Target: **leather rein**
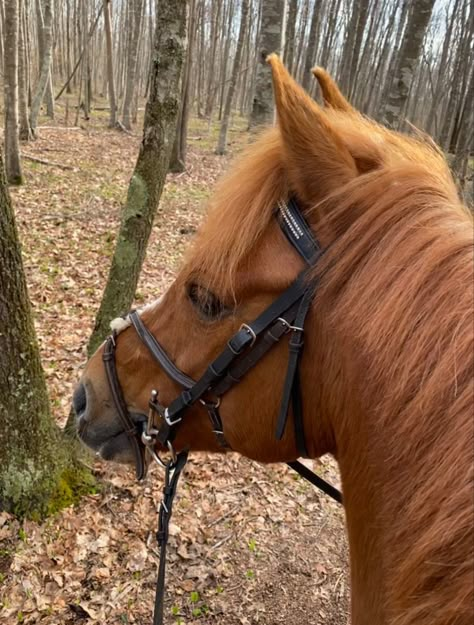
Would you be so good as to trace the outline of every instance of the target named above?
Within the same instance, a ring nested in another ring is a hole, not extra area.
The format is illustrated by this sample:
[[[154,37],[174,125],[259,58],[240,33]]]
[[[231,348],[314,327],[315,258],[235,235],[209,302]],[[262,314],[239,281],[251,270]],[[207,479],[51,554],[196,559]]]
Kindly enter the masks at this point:
[[[135,455],[136,476],[139,481],[145,478],[150,458],[165,469],[165,483],[159,513],[157,540],[160,546],[160,559],[153,625],[161,625],[163,621],[163,604],[168,528],[178,481],[187,460],[188,451],[175,452],[173,443],[176,433],[190,406],[200,404],[207,410],[213,431],[222,448],[231,449],[225,438],[223,425],[219,410],[222,396],[234,386],[284,337],[288,335],[289,357],[275,433],[276,439],[281,440],[287,426],[290,404],[292,408],[294,434],[298,452],[301,457],[307,457],[302,407],[299,367],[303,346],[304,325],[317,285],[309,280],[309,272],[323,253],[293,197],[287,202],[278,204],[277,217],[281,229],[290,243],[305,261],[307,266],[284,292],[252,322],[242,324],[239,329],[228,341],[223,350],[196,381],[179,369],[144,324],[136,311],[131,312],[128,317],[140,339],[166,374],[183,389],[166,408],[159,402],[157,390],[152,390],[149,405],[148,422],[135,422],[130,415],[117,374],[115,358],[117,333],[113,332],[106,340],[103,353],[103,361],[112,397],[118,413]],[[288,465],[336,501],[342,503],[342,493],[297,460]],[[164,461],[155,448],[157,443],[170,452],[170,460]]]

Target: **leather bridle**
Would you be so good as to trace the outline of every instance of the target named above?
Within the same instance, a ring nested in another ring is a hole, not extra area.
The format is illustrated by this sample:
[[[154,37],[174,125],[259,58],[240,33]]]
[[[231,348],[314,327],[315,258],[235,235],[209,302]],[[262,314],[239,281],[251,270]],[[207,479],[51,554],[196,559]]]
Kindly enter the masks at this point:
[[[252,322],[242,324],[223,349],[196,381],[179,369],[173,362],[157,340],[146,327],[136,311],[130,313],[128,317],[139,337],[164,372],[183,389],[166,408],[159,402],[157,390],[153,390],[149,404],[148,422],[135,422],[130,416],[116,371],[115,356],[117,333],[112,333],[105,342],[103,359],[110,390],[119,416],[134,451],[137,479],[144,479],[148,465],[145,452],[165,469],[166,476],[163,501],[161,506],[158,539],[161,546],[160,567],[155,608],[154,624],[162,623],[163,614],[164,566],[169,520],[178,478],[186,462],[188,451],[175,453],[173,443],[177,431],[191,406],[200,404],[207,410],[213,431],[222,447],[230,448],[226,440],[219,410],[221,398],[245,376],[267,353],[270,349],[289,334],[289,356],[275,436],[280,441],[287,426],[290,403],[292,407],[294,434],[298,452],[301,457],[307,457],[302,409],[299,366],[303,345],[304,325],[317,285],[310,277],[310,272],[322,254],[322,249],[313,235],[294,198],[278,204],[276,215],[281,229],[288,240],[304,260],[307,266],[284,292]],[[342,502],[342,493],[298,462],[290,462],[290,466],[338,502]],[[171,459],[165,463],[156,451],[156,442],[171,452]]]

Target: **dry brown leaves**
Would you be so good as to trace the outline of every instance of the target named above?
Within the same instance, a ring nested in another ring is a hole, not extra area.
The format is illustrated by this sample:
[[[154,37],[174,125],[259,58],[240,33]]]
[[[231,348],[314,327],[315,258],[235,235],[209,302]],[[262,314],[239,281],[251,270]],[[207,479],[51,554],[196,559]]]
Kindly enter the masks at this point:
[[[347,560],[342,511],[283,466],[265,466],[231,455],[225,457],[193,456],[180,486],[171,529],[166,612],[168,624],[217,623],[228,625],[275,624],[345,624],[347,620]],[[56,419],[61,425],[68,414],[72,389],[85,358],[84,349],[105,282],[120,211],[137,153],[139,138],[102,129],[101,123],[84,130],[44,129],[39,140],[25,149],[28,154],[73,167],[71,171],[25,161],[27,184],[12,193],[23,244],[24,257],[45,369]],[[42,525],[28,522],[21,525],[6,513],[0,514],[0,624],[11,625],[18,623],[45,625],[150,624],[158,558],[154,536],[161,475],[153,469],[145,485],[134,484],[132,472],[114,465],[96,464],[103,486],[101,494],[85,498],[78,507],[65,510]],[[215,130],[209,136],[203,123],[193,121],[187,173],[170,177],[155,223],[137,299],[155,298],[171,281],[185,247],[203,216],[203,202],[228,161],[212,154]],[[239,127],[232,131],[236,148],[248,139]],[[332,463],[322,465],[337,480]]]

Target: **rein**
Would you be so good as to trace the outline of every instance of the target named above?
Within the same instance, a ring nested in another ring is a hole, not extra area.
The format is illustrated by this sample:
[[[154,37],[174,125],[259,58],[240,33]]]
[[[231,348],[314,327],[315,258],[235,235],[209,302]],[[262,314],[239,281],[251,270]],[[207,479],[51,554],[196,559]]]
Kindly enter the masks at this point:
[[[157,584],[153,625],[162,625],[166,554],[169,524],[178,481],[187,460],[188,451],[174,452],[173,441],[189,407],[200,403],[207,411],[213,431],[221,447],[231,449],[225,438],[219,407],[223,396],[245,376],[284,336],[289,335],[289,355],[275,435],[280,441],[287,427],[290,404],[292,408],[294,435],[298,452],[301,457],[308,457],[305,440],[299,367],[303,346],[304,325],[317,285],[309,280],[310,271],[323,253],[302,214],[295,199],[291,198],[287,203],[279,202],[277,216],[280,227],[287,239],[308,265],[282,294],[252,322],[242,324],[239,329],[228,341],[221,353],[206,369],[197,382],[179,369],[144,324],[136,310],[127,315],[140,339],[166,374],[183,389],[166,408],[158,401],[158,391],[152,390],[149,405],[148,421],[136,423],[130,416],[116,371],[115,355],[117,336],[116,331],[106,339],[103,355],[103,361],[113,400],[134,452],[137,480],[145,478],[149,462],[145,453],[165,470],[165,482],[159,512],[157,539],[160,549],[160,560]],[[288,462],[290,467],[336,501],[342,503],[342,493],[299,462]],[[162,460],[155,448],[157,443],[170,452],[171,458],[167,461]]]

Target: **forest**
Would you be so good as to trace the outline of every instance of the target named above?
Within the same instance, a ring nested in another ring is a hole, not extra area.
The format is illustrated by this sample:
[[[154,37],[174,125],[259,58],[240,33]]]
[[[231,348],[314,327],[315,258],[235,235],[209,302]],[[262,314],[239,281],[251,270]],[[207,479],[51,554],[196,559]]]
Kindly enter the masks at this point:
[[[354,108],[387,128],[421,138],[446,156],[460,199],[472,210],[474,199],[474,9],[472,0],[0,0],[0,56],[3,126],[0,177],[0,624],[50,625],[151,623],[159,553],[154,536],[163,473],[154,465],[143,483],[134,482],[131,467],[103,461],[78,442],[71,398],[87,360],[104,341],[112,320],[159,297],[173,283],[188,247],[204,218],[215,186],[233,163],[277,119],[268,54],[278,53],[291,75],[319,105],[325,106],[316,67],[325,69]],[[350,612],[349,550],[342,509],[280,464],[262,464],[239,455],[191,455],[170,527],[164,622],[176,625],[193,623],[347,625]],[[337,486],[341,484],[336,460],[328,455],[304,462]]]

